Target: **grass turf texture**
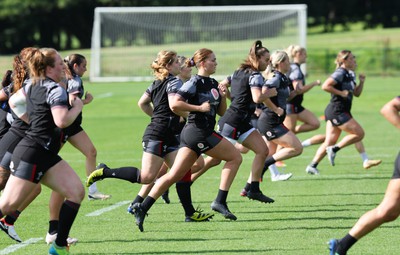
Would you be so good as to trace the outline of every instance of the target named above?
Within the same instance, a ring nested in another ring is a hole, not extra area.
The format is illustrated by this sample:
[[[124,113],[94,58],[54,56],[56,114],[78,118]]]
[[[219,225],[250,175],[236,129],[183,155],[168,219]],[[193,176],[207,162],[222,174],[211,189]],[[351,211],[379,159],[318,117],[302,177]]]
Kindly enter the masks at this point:
[[[353,145],[341,150],[337,155],[335,167],[330,166],[326,157],[320,164],[321,176],[311,176],[304,172],[318,147],[307,147],[301,156],[285,161],[287,165],[286,172],[291,172],[295,175],[287,182],[272,182],[266,177],[260,188],[277,201],[273,204],[263,204],[240,197],[239,193],[247,179],[253,154],[244,155],[244,160],[229,193],[228,200],[231,211],[238,217],[237,221],[228,221],[217,213],[211,222],[195,223],[185,223],[183,210],[177,197],[174,186],[170,191],[171,204],[167,205],[160,200],[154,205],[144,223],[145,232],[140,233],[134,222],[134,217],[126,212],[127,204],[98,216],[85,216],[90,213],[123,201],[131,201],[136,195],[141,186],[118,180],[110,179],[98,183],[99,190],[113,196],[109,201],[89,201],[85,198],[71,232],[71,236],[79,238],[79,243],[71,248],[72,254],[274,254],[329,254],[326,243],[329,239],[342,237],[364,212],[375,207],[382,199],[393,170],[393,163],[399,149],[399,132],[379,114],[380,106],[398,94],[398,80],[393,78],[376,78],[368,77],[361,98],[355,98],[352,111],[355,118],[364,128],[367,134],[363,141],[370,158],[381,158],[383,162],[380,166],[367,170],[363,170],[361,159]],[[98,162],[105,162],[111,167],[134,165],[140,167],[142,154],[141,139],[144,130],[150,119],[137,107],[137,102],[149,83],[103,83],[95,84],[86,82],[84,87],[94,95],[95,100],[84,108],[84,128],[98,149]],[[21,239],[44,237],[48,228],[48,202],[50,191],[44,186],[42,193],[21,215],[15,226]],[[397,254],[399,220],[385,225],[368,235],[353,247],[350,254]],[[194,207],[198,205],[207,212],[211,211],[210,204],[216,196],[219,184],[221,165],[212,169],[192,185]],[[305,106],[318,116],[322,115],[330,96],[317,87],[305,95]],[[79,174],[83,183],[85,179],[84,157],[68,143],[62,150],[61,154]],[[48,249],[43,240],[9,254],[46,254]],[[0,253],[15,243],[2,232],[0,239]],[[299,135],[300,141],[324,130],[324,123],[318,131]],[[309,77],[308,82],[317,79],[323,80],[327,77]]]

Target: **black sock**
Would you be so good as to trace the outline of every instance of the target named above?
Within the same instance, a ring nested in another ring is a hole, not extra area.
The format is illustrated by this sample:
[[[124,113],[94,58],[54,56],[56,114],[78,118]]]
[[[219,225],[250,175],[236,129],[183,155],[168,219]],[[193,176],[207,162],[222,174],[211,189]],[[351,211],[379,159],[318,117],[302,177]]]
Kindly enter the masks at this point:
[[[310,166],[316,168],[317,168],[317,167],[319,163],[317,162],[311,162]]]
[[[251,182],[250,189],[251,192],[260,192],[259,184],[261,183],[258,182]]]
[[[58,220],[50,220],[49,223],[49,228],[48,233],[54,235],[52,234],[56,234],[58,230],[58,226],[59,222]]]
[[[245,191],[249,191],[250,189],[251,184],[250,183],[246,183],[246,184],[244,188]]]
[[[184,210],[186,216],[192,216],[195,211],[195,210],[192,203],[191,194],[191,188],[192,182],[185,182],[181,181],[176,183],[176,190],[181,203]]]
[[[123,167],[119,168],[116,168],[112,169],[108,168],[104,168],[103,173],[103,177],[106,178],[114,178],[121,179],[129,181],[133,183],[140,183],[140,171],[138,168],[134,167]]]
[[[334,151],[332,152],[336,152],[335,153],[341,149],[341,148],[336,145],[334,146],[333,146],[332,150]]]
[[[268,167],[276,162],[276,160],[271,156],[272,157],[268,157],[265,161],[264,166],[262,173],[262,177],[264,174],[268,169]]]
[[[59,246],[64,247],[62,246],[67,246],[67,239],[69,235],[69,233],[81,205],[68,200],[65,200],[61,208],[60,213],[58,228],[57,234],[57,238],[54,242]]]
[[[339,239],[339,244],[336,252],[340,254],[341,255],[346,255],[347,251],[357,242],[357,239],[356,239],[349,234],[348,233],[345,237],[340,240]]]
[[[21,213],[20,211],[16,210],[15,212],[11,214],[6,216],[5,218],[5,222],[10,225],[14,225],[15,222],[18,218]]]
[[[136,203],[142,203],[144,200],[144,198],[139,195],[138,194],[132,202],[132,205]]]
[[[220,189],[219,190],[217,196],[218,197],[214,200],[222,204],[226,204],[227,197],[228,193],[228,191],[224,191]]]
[[[149,210],[155,202],[156,200],[153,198],[149,196],[147,196],[141,204],[142,209],[146,212],[149,211]]]

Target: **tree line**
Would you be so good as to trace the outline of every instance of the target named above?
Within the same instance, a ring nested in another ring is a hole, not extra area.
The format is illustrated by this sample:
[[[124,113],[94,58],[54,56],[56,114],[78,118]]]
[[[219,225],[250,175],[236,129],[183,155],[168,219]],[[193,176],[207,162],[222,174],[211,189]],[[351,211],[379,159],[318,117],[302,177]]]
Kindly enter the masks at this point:
[[[61,50],[68,50],[78,48],[91,48],[91,37],[94,15],[94,9],[98,7],[129,6],[133,7],[154,6],[166,6],[166,1],[156,0],[36,0],[0,0],[0,54],[14,54],[24,47],[31,46],[43,47],[44,46],[51,47]],[[202,6],[225,5],[254,5],[277,4],[308,4],[308,26],[322,26],[321,32],[332,32],[335,26],[339,25],[345,30],[350,29],[349,24],[360,21],[365,29],[380,26],[387,28],[400,26],[400,1],[379,0],[329,0],[325,1],[315,0],[291,1],[277,0],[273,1],[263,0],[240,0],[232,2],[231,0],[168,0],[168,6]]]

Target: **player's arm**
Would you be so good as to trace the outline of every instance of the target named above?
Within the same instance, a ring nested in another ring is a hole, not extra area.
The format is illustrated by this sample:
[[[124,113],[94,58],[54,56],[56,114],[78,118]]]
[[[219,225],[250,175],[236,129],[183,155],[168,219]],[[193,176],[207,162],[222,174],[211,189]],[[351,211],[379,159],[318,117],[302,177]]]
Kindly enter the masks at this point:
[[[360,81],[358,85],[354,88],[354,93],[353,91],[354,96],[359,97],[361,95],[363,88],[366,77],[364,74],[360,74],[359,77],[359,81]]]
[[[151,97],[145,92],[141,97],[138,102],[138,105],[142,111],[146,114],[151,117],[153,114],[153,107],[151,101]]]
[[[333,78],[329,77],[322,85],[322,89],[325,91],[330,93],[336,95],[343,97],[347,97],[349,93],[349,91],[348,90],[344,90],[342,91],[335,88],[334,87],[336,84],[337,83]]]
[[[380,111],[383,116],[392,124],[397,128],[400,129],[400,114],[399,116],[400,108],[400,96],[397,97],[391,100],[382,107]]]

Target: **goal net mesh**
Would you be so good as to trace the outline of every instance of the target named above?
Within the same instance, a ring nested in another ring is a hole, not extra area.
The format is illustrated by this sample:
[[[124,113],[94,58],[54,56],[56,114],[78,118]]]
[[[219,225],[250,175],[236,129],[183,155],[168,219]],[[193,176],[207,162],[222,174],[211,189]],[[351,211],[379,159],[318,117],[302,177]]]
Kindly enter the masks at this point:
[[[191,57],[198,48],[210,48],[216,55],[218,64],[216,76],[224,76],[232,73],[247,55],[252,43],[256,40],[262,40],[264,46],[270,50],[283,49],[292,44],[297,44],[305,46],[306,22],[306,5],[280,5],[278,6],[231,6],[187,7],[144,7],[132,8],[110,7],[96,8],[92,40],[90,75],[91,81],[114,81],[147,80],[153,79],[150,65],[160,50],[175,50],[180,55]]]

